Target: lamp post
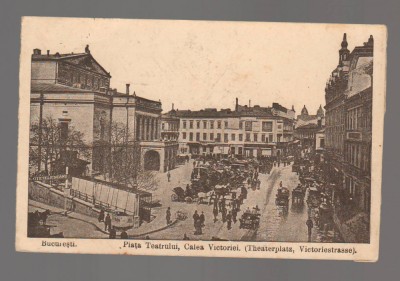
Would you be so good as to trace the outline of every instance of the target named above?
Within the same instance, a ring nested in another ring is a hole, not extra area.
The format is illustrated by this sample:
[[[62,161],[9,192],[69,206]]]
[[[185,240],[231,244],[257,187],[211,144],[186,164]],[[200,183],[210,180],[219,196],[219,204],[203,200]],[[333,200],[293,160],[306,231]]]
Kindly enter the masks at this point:
[[[68,181],[68,166],[66,166],[66,176],[64,192],[64,205],[65,215],[67,215],[67,201],[70,194],[69,192]]]

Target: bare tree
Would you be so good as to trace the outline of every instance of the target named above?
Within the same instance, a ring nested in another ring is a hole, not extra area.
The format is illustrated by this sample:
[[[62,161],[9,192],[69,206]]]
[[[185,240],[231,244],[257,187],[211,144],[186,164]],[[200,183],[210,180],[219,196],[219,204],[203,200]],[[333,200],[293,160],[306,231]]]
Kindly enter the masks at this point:
[[[66,166],[72,165],[76,158],[85,159],[85,160],[89,159],[91,153],[90,148],[85,142],[83,133],[76,130],[72,126],[64,127],[58,122],[50,116],[43,119],[40,127],[39,121],[32,121],[30,128],[30,141],[29,162],[31,167],[36,167],[39,172],[44,164],[44,171],[47,175],[55,170],[55,163],[62,159]],[[41,139],[41,143],[39,143],[39,139]]]
[[[156,189],[158,185],[154,172],[150,171],[145,171],[141,162],[141,154],[140,143],[134,139],[132,134],[127,129],[126,125],[122,123],[113,122],[111,126],[110,155],[109,160],[110,164],[110,172],[112,180],[121,184],[125,184],[130,188],[142,190],[147,190],[147,191]]]

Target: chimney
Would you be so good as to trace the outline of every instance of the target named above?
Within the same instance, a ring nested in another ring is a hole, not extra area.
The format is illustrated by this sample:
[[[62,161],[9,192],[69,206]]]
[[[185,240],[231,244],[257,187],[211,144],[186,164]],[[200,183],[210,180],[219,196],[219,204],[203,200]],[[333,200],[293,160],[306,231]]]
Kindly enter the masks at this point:
[[[129,95],[129,92],[130,84],[126,84],[126,95]]]
[[[174,110],[174,103],[172,103],[172,110]]]
[[[249,107],[251,107],[251,100],[249,100]]]
[[[41,50],[36,48],[36,49],[33,50],[33,54],[36,55],[41,55]]]
[[[49,56],[50,52],[50,50],[47,50],[47,56]]]
[[[238,98],[236,98],[236,102],[235,109],[236,113],[238,110]]]

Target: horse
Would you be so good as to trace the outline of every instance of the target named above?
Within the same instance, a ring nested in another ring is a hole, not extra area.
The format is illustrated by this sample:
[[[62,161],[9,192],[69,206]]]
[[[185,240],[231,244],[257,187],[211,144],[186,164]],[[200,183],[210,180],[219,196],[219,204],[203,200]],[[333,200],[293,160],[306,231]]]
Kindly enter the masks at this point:
[[[42,221],[42,225],[46,225],[46,222],[48,217],[51,213],[50,210],[46,209],[48,210],[43,211],[45,212],[40,212],[36,213],[38,214],[38,222]]]

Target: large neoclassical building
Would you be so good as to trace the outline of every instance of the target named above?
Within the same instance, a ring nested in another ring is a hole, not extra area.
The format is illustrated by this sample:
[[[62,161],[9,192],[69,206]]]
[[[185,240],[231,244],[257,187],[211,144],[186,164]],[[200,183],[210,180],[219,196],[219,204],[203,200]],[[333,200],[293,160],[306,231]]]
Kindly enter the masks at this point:
[[[141,163],[144,169],[151,170],[165,171],[174,168],[176,155],[178,146],[176,141],[169,141],[161,140],[161,119],[162,105],[160,101],[155,101],[140,97],[130,91],[128,83],[126,87],[126,91],[122,93],[110,88],[111,75],[93,58],[87,45],[84,53],[77,53],[61,54],[48,51],[44,54],[38,49],[33,50],[31,69],[31,124],[41,124],[46,118],[50,118],[58,123],[61,132],[68,132],[69,128],[82,133],[83,141],[92,148],[89,159],[84,159],[88,164],[89,173],[104,173],[104,163],[103,154],[99,152],[96,143],[110,143],[112,126],[117,123],[125,126],[129,142],[134,142],[140,144],[140,151]],[[42,170],[43,159],[39,159],[37,166]],[[45,145],[42,143],[32,144],[30,145]]]

